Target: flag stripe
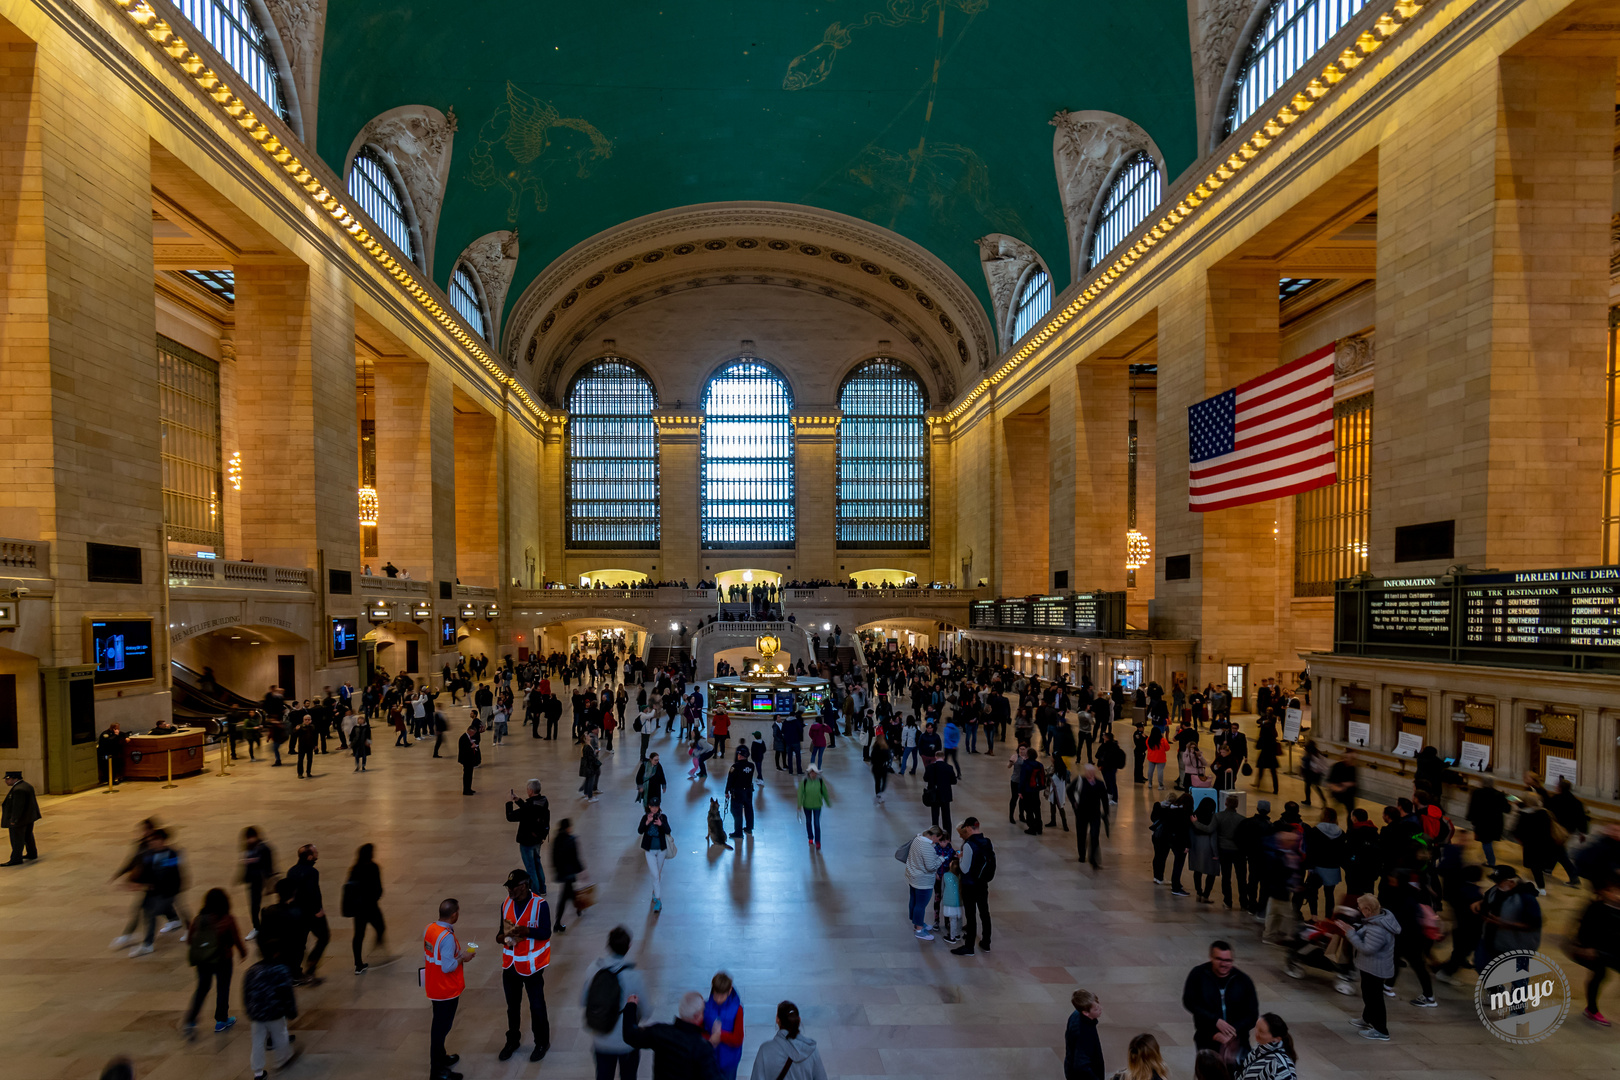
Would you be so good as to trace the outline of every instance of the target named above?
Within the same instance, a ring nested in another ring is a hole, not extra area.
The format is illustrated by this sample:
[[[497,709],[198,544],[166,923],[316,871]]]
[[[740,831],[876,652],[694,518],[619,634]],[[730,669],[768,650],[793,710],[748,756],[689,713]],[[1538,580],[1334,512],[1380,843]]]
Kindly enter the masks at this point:
[[[1330,484],[1336,479],[1333,413],[1333,373],[1335,345],[1330,345],[1189,408],[1189,509],[1206,511],[1268,500]]]

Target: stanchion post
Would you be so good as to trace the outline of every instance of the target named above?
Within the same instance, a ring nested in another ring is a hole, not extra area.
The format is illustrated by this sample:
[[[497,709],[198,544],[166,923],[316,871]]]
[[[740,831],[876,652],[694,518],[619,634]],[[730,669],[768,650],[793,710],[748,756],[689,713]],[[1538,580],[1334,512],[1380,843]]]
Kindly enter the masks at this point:
[[[102,794],[113,794],[117,793],[114,783],[114,772],[113,761],[109,758],[107,762],[107,772],[108,778],[106,791]]]
[[[166,751],[166,760],[167,780],[163,788],[174,788],[178,786],[173,783],[172,762],[172,749]]]
[[[228,770],[228,743],[222,740],[220,744],[221,755],[219,776],[228,778],[231,774]]]

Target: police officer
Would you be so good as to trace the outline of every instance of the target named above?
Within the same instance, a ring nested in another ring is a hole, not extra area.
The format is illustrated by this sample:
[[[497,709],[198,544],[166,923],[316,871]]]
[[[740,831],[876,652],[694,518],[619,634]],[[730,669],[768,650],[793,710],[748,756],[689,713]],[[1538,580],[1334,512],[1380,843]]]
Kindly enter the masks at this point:
[[[549,962],[552,927],[546,900],[531,891],[531,882],[527,871],[518,869],[512,871],[505,883],[509,898],[502,903],[500,928],[496,941],[502,945],[502,983],[507,1007],[508,1031],[498,1060],[507,1061],[521,1043],[521,1005],[524,995],[528,997],[536,1043],[530,1057],[531,1063],[541,1061],[549,1050],[550,1032],[548,1012],[544,994],[544,971]]]
[[[755,766],[750,759],[747,747],[739,745],[734,764],[728,774],[726,782],[726,789],[734,824],[734,831],[729,835],[735,839],[753,831],[754,823],[753,787],[755,776]]]

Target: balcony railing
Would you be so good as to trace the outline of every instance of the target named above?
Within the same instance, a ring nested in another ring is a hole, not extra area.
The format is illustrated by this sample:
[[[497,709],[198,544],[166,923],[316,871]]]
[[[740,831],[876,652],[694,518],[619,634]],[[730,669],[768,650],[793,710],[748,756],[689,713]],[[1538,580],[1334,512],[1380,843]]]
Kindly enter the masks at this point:
[[[230,560],[208,559],[170,555],[168,559],[168,575],[170,588],[196,587],[308,592],[313,590],[313,572],[306,568],[286,567]]]
[[[49,551],[49,542],[8,538],[0,538],[0,571],[12,577],[45,578],[51,575]]]
[[[431,582],[423,580],[361,575],[360,579],[362,595],[411,596],[429,596]]]
[[[474,586],[457,584],[454,588],[455,598],[459,600],[475,600],[494,601],[497,596],[497,591],[494,587]]]

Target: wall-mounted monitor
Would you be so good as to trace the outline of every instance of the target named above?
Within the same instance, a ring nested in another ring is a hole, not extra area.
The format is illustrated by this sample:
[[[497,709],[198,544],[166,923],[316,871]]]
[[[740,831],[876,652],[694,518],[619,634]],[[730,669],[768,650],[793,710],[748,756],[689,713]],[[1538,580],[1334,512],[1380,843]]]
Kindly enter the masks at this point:
[[[456,620],[452,617],[440,616],[441,648],[454,648],[457,643],[457,633]]]
[[[331,656],[333,660],[352,658],[358,656],[358,620],[354,618],[332,618],[331,623]]]
[[[94,684],[102,686],[150,681],[154,678],[152,618],[129,618],[87,619],[86,656],[95,666]]]

